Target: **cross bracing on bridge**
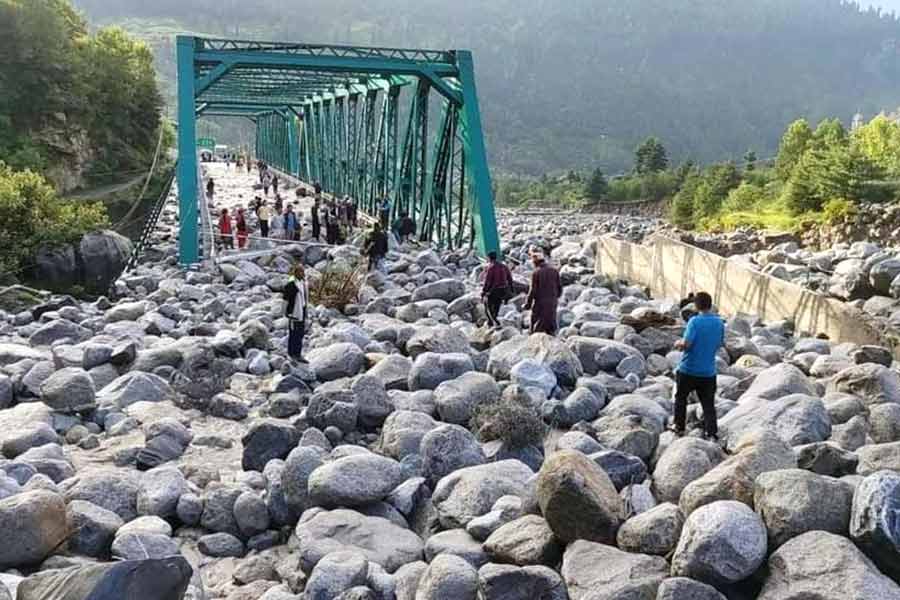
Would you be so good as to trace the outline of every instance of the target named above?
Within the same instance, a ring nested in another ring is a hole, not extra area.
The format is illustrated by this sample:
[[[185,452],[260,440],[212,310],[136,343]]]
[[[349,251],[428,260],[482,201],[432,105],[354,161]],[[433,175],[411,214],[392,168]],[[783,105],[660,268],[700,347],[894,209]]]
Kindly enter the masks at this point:
[[[196,119],[202,116],[246,118],[256,124],[256,156],[277,168],[310,183],[319,181],[327,193],[352,196],[364,211],[374,216],[381,198],[391,199],[392,220],[406,211],[416,222],[420,238],[450,249],[474,243],[482,253],[499,248],[490,179],[470,51],[453,51],[246,41],[179,36],[177,44],[179,83],[179,186],[181,215],[194,215],[197,210]],[[181,218],[181,262],[187,264],[198,261],[197,223],[191,218]]]

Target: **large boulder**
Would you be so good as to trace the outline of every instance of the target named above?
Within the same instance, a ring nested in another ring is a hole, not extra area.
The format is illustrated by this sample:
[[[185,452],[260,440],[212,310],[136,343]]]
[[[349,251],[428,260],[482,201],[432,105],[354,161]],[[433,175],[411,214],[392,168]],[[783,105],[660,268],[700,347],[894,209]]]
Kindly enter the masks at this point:
[[[533,476],[533,471],[525,464],[517,460],[511,459],[497,462],[463,468],[455,471],[444,477],[437,484],[431,499],[442,524],[446,529],[464,527],[473,519],[489,512],[497,500],[506,495],[524,496],[529,479]]]
[[[242,439],[243,448],[242,461],[242,468],[246,471],[257,471],[262,472],[266,464],[273,459],[284,459],[298,443],[300,438],[300,433],[294,426],[289,423],[273,419],[263,419],[254,423]]]
[[[732,501],[718,501],[697,509],[686,520],[678,545],[672,558],[672,575],[689,577],[714,585],[730,585],[741,581],[751,576],[765,560],[767,551],[766,528],[759,516],[743,503]]]
[[[0,500],[0,528],[9,543],[0,546],[0,568],[4,569],[37,565],[55,551],[68,535],[66,504],[61,496],[50,491],[39,490],[22,493]]]
[[[319,381],[330,381],[348,377],[352,377],[362,371],[365,365],[365,355],[357,345],[347,342],[328,345],[327,347],[311,350],[308,355],[309,363]]]
[[[624,517],[624,509],[621,498],[608,476],[601,468],[582,453],[572,450],[561,450],[549,456],[544,462],[538,475],[536,497],[543,514],[556,536],[563,542],[570,542],[579,539],[608,543],[614,543],[617,530]]]
[[[568,346],[577,357],[585,373],[591,375],[597,374],[602,371],[613,373],[621,362],[630,357],[643,361],[643,355],[638,349],[622,342],[590,337],[575,336],[565,340]]]
[[[174,391],[166,381],[157,375],[140,371],[132,371],[117,378],[97,392],[97,404],[103,407],[108,407],[120,410],[138,402],[159,402],[174,398]]]
[[[745,398],[758,398],[768,400],[776,400],[794,394],[803,394],[807,396],[816,396],[814,386],[800,369],[789,363],[779,363],[760,372],[743,396]]]
[[[768,576],[758,597],[759,600],[796,600],[803,599],[840,600],[900,600],[900,587],[878,571],[871,561],[846,538],[823,531],[811,531],[788,541],[770,556],[768,563]]]
[[[80,368],[69,367],[58,370],[41,384],[41,400],[57,412],[68,413],[77,413],[92,410],[96,405],[96,393],[93,380],[87,372]]]
[[[172,556],[167,558],[134,560],[111,563],[87,564],[67,568],[43,570],[27,578],[18,585],[17,600],[105,600],[115,598],[131,600],[183,600],[194,570],[183,556]]]
[[[679,577],[672,577],[667,579],[659,586],[658,593],[655,600],[727,600],[727,598],[716,590],[716,588],[689,578]]]
[[[500,527],[491,534],[484,543],[484,549],[493,561],[503,563],[509,563],[521,566],[532,565],[544,565],[553,566],[557,564],[561,554],[561,548],[552,530],[544,519],[536,515],[527,515]]]
[[[624,552],[611,546],[579,539],[568,545],[565,551],[560,572],[566,584],[570,600],[600,600],[606,598],[633,598],[641,600],[655,598],[659,585],[668,576],[669,568],[664,558],[660,557]]]
[[[367,452],[343,457],[321,466],[312,472],[308,480],[308,490],[309,498],[313,505],[333,507],[342,506],[351,507],[364,505],[383,500],[389,493],[403,481],[401,465],[395,460]]]
[[[485,462],[485,454],[475,436],[467,429],[458,425],[449,424],[441,426],[428,432],[422,439],[420,447],[420,453],[422,457],[422,472],[432,487],[445,476],[459,469],[482,464]]]
[[[847,536],[854,488],[844,481],[798,469],[787,469],[766,472],[757,477],[755,484],[754,501],[756,512],[762,517],[767,529],[770,549],[775,549],[790,539],[809,531],[820,530]]]
[[[463,425],[467,425],[479,407],[494,402],[500,398],[500,390],[494,378],[488,374],[476,372],[468,372],[452,380],[441,383],[435,390],[435,403],[440,419],[445,422]]]
[[[679,505],[687,516],[700,506],[719,500],[736,500],[753,507],[754,482],[759,475],[768,471],[797,468],[796,457],[790,446],[773,433],[765,430],[751,433],[737,444],[734,449],[734,454],[701,477],[688,484],[681,493]]]
[[[526,359],[533,359],[548,367],[556,375],[557,381],[562,386],[573,387],[583,372],[581,363],[576,355],[563,341],[543,333],[526,336],[519,336],[500,343],[493,347],[490,352],[487,370],[496,380],[508,380],[515,365]]]
[[[827,391],[851,394],[857,396],[866,406],[883,403],[900,403],[900,375],[885,366],[873,363],[867,363],[850,367],[838,373],[828,382]]]
[[[569,596],[566,591],[564,582],[557,572],[547,566],[533,566],[519,567],[512,565],[490,563],[483,566],[479,571],[479,587],[485,600],[568,600]]]
[[[449,303],[461,296],[465,295],[466,291],[464,282],[458,279],[446,278],[430,283],[418,286],[413,293],[412,302],[419,302],[425,300],[442,300]]]
[[[468,353],[470,346],[467,338],[459,329],[445,325],[438,325],[427,327],[418,327],[406,343],[407,354],[414,359],[420,355],[428,352],[440,354],[461,353]]]
[[[300,561],[304,571],[309,573],[323,557],[332,552],[346,550],[358,551],[369,561],[380,565],[389,572],[395,572],[400,566],[422,559],[423,541],[415,533],[384,518],[364,515],[350,509],[337,509],[330,511],[319,511],[300,521],[296,526],[295,533],[299,548]]]
[[[122,272],[132,253],[132,244],[130,240],[122,235],[110,230],[105,230],[84,235],[79,245],[78,250],[83,268],[83,281],[87,289],[103,293],[108,290],[110,286]]]
[[[665,556],[669,554],[675,547],[679,540],[684,522],[683,514],[678,506],[670,503],[663,503],[647,511],[632,517],[621,526],[617,535],[617,544],[620,549],[632,552]]]
[[[791,394],[777,399],[768,400],[756,397],[744,398],[737,407],[727,413],[719,422],[722,438],[730,448],[743,437],[754,430],[768,430],[774,432],[786,442],[793,446],[823,441],[831,436],[831,420],[823,401],[816,397],[800,394]]]
[[[451,380],[475,369],[474,363],[468,354],[460,353],[454,353],[440,354],[432,352],[426,352],[418,355],[409,370],[406,386],[410,391],[425,390],[435,390],[441,383]]]
[[[386,419],[379,438],[377,447],[380,452],[395,459],[400,460],[406,456],[419,453],[421,441],[428,432],[436,428],[438,424],[432,417],[425,413],[417,411],[400,410],[393,413]]]
[[[138,517],[137,508],[137,502],[140,490],[137,480],[130,473],[111,468],[97,468],[81,470],[73,477],[64,482],[66,503],[75,500],[84,500],[118,514],[126,523]]]
[[[900,580],[900,507],[900,474],[890,471],[879,471],[868,476],[857,485],[853,498],[849,533],[851,537],[862,550],[877,563],[880,569],[896,580]]]
[[[476,600],[478,592],[478,575],[474,567],[462,558],[449,554],[441,554],[434,558],[422,575],[419,581],[415,599],[420,600]]]
[[[657,462],[653,474],[653,486],[657,497],[660,501],[677,503],[684,488],[693,481],[704,475],[723,460],[724,454],[718,445],[709,441],[688,437],[682,437],[671,443],[665,450]]]

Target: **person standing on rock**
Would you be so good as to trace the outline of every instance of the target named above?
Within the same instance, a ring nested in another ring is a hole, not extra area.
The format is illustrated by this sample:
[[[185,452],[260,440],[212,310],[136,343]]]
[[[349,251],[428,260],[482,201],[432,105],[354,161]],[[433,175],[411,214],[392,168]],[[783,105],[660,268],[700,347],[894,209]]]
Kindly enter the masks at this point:
[[[299,228],[298,221],[295,213],[294,213],[292,205],[287,205],[285,208],[284,218],[286,239],[292,241],[297,240],[297,232]]]
[[[551,335],[555,335],[557,331],[557,314],[558,300],[562,293],[562,286],[559,272],[547,263],[543,251],[538,249],[533,249],[530,254],[535,269],[532,274],[530,290],[525,305],[525,309],[531,309],[531,333],[545,333]]]
[[[284,216],[276,209],[272,214],[270,221],[270,237],[274,239],[285,239],[285,223]]]
[[[687,402],[690,392],[696,392],[702,407],[704,422],[704,438],[718,440],[717,418],[715,404],[717,381],[716,355],[724,343],[724,324],[722,319],[712,312],[712,298],[707,292],[699,292],[694,295],[693,303],[699,312],[688,321],[683,338],[675,342],[675,349],[683,352],[682,358],[676,369],[676,383],[673,431],[679,436],[685,434]]]
[[[488,253],[489,266],[485,272],[482,293],[482,301],[484,302],[489,326],[493,329],[499,329],[501,325],[498,319],[500,307],[512,296],[513,284],[511,272],[506,265],[498,261],[497,253],[492,251]]]
[[[285,316],[289,319],[288,353],[291,358],[300,362],[307,362],[302,358],[303,341],[305,334],[308,299],[309,295],[304,267],[298,263],[292,268],[289,280],[283,291],[285,302]]]
[[[269,221],[272,215],[271,211],[266,202],[262,200],[259,206],[257,213],[259,219],[260,233],[261,237],[265,238],[269,238]]]
[[[246,245],[248,234],[248,229],[243,208],[238,208],[236,219],[236,231],[238,246],[239,249],[244,249]]]
[[[388,251],[388,241],[387,236],[379,222],[375,222],[372,231],[367,235],[363,245],[363,254],[368,257],[368,271],[379,270],[381,269],[382,262]]]
[[[318,242],[320,240],[321,226],[320,218],[321,198],[319,194],[316,194],[313,205],[311,208],[311,232],[312,238]]]

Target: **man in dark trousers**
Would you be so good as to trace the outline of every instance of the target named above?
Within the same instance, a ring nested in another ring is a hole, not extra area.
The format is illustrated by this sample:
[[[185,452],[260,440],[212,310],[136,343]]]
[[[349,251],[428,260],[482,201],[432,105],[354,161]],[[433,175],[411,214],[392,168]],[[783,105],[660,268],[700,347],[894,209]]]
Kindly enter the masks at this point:
[[[554,268],[547,264],[543,251],[539,249],[533,249],[530,253],[533,264],[535,268],[532,274],[530,289],[524,309],[531,309],[531,333],[546,333],[550,335],[555,335],[557,331],[557,314],[558,300],[562,293],[562,285],[558,271]]]
[[[501,306],[512,296],[513,284],[512,276],[509,268],[498,260],[496,252],[492,251],[488,253],[489,265],[485,272],[482,293],[482,299],[485,305],[489,327],[496,329],[500,328],[500,323],[498,319],[498,314]]]
[[[388,241],[386,233],[383,230],[380,223],[376,222],[373,227],[372,231],[368,234],[364,242],[363,252],[368,258],[368,270],[372,271],[379,268],[388,251]]]
[[[319,195],[316,195],[311,211],[311,220],[312,238],[319,242],[320,239],[321,226],[320,215],[320,199]]]
[[[288,283],[283,290],[284,300],[284,313],[289,321],[288,353],[291,358],[300,362],[306,362],[302,356],[303,339],[306,332],[306,322],[309,293],[304,267],[299,263],[292,267]]]
[[[687,402],[690,392],[696,392],[702,406],[704,421],[704,438],[718,440],[717,419],[715,404],[717,381],[716,354],[724,343],[724,322],[720,317],[712,312],[712,298],[707,292],[699,292],[694,295],[694,304],[698,311],[688,322],[683,339],[676,341],[675,349],[683,352],[682,358],[676,369],[676,384],[673,432],[680,436],[685,432]]]

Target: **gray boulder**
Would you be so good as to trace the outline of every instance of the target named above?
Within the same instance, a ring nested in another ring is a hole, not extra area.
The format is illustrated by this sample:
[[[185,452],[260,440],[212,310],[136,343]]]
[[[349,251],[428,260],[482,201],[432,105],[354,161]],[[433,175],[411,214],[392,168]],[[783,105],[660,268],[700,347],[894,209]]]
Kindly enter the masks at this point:
[[[672,558],[672,575],[689,577],[714,585],[730,585],[746,579],[756,571],[766,558],[767,548],[766,528],[759,516],[743,503],[732,501],[717,501],[697,509],[686,519],[678,545]]]
[[[865,478],[858,485],[853,496],[849,533],[854,542],[878,565],[881,570],[895,579],[900,579],[900,520],[896,519],[900,511],[900,474],[889,471],[879,471]]]
[[[243,448],[242,461],[242,468],[246,471],[262,471],[270,459],[284,459],[297,444],[300,438],[300,433],[291,424],[273,419],[263,419],[254,423],[242,439]]]
[[[615,540],[616,532],[625,515],[621,498],[606,473],[595,463],[578,451],[563,450],[550,455],[545,461],[538,475],[536,495],[541,511],[555,534],[561,541],[568,542],[579,539],[611,543]]]
[[[425,300],[442,300],[446,302],[451,302],[461,296],[465,295],[466,291],[464,282],[457,279],[448,278],[418,286],[413,293],[412,302],[419,302]]]
[[[304,596],[306,600],[333,600],[339,596],[345,591],[357,586],[365,585],[369,568],[368,562],[362,554],[352,551],[335,551],[322,558],[312,571],[304,589]]]
[[[333,507],[338,506],[352,507],[368,504],[382,500],[403,481],[400,464],[392,459],[365,452],[344,457],[325,464],[315,469],[309,477],[308,484],[309,499],[313,505]]]
[[[485,600],[568,600],[569,596],[566,591],[564,582],[558,573],[549,567],[541,566],[532,566],[520,567],[490,563],[478,570],[479,582],[479,588]]]
[[[533,475],[532,470],[525,464],[516,460],[504,460],[496,462],[459,469],[442,478],[437,484],[432,497],[432,501],[442,525],[446,528],[454,528],[465,527],[469,521],[490,511],[495,502],[500,498],[507,495],[524,496],[528,482]]]
[[[334,344],[323,348],[315,349],[309,352],[308,357],[309,363],[319,381],[330,381],[348,377],[352,377],[359,373],[365,366],[365,357],[363,352],[357,345],[347,342]]]
[[[438,414],[443,421],[462,425],[468,424],[478,407],[494,402],[500,398],[500,390],[493,377],[484,373],[468,372],[452,380],[441,383],[435,390],[435,402]]]
[[[620,549],[630,552],[666,556],[674,549],[679,540],[684,522],[684,516],[678,506],[670,503],[664,503],[629,519],[619,528],[617,535],[617,544]]]
[[[538,565],[555,566],[561,555],[561,548],[559,543],[550,527],[544,519],[536,515],[527,515],[502,526],[493,532],[484,543],[484,549],[493,561],[501,563],[511,563],[519,566]]]
[[[840,372],[827,382],[827,393],[845,393],[855,395],[867,406],[884,403],[900,403],[900,376],[896,372],[878,364],[870,363],[853,366]]]
[[[717,444],[696,438],[683,437],[677,439],[668,446],[657,461],[653,474],[653,488],[660,501],[677,503],[685,487],[708,472],[723,460],[724,454]]]
[[[823,402],[817,397],[800,394],[792,394],[772,400],[751,397],[743,399],[737,407],[727,413],[719,422],[722,438],[730,448],[747,434],[755,430],[768,430],[775,433],[791,446],[800,445],[827,440],[831,434],[831,424],[830,417]]]
[[[713,587],[703,583],[688,578],[678,577],[667,578],[659,587],[656,600],[727,600],[725,596],[720,593]]]
[[[755,484],[754,503],[756,511],[762,518],[768,532],[768,544],[770,549],[775,549],[790,539],[809,531],[820,530],[847,536],[854,488],[844,481],[798,469],[787,469],[766,472],[757,477]]]
[[[809,396],[816,396],[814,387],[803,372],[795,366],[788,363],[779,363],[760,372],[743,396],[747,398],[759,398],[769,400],[776,400],[792,394],[803,394]]]
[[[432,352],[425,352],[416,357],[409,371],[406,387],[411,391],[424,390],[434,390],[442,383],[456,378],[475,369],[474,363],[468,354],[460,353],[452,353],[440,354]]]
[[[400,410],[391,414],[386,420],[381,432],[377,447],[380,452],[395,459],[400,460],[409,455],[418,453],[422,440],[427,433],[439,425],[430,415],[416,411]]]
[[[0,528],[12,543],[4,544],[0,549],[0,568],[4,569],[36,565],[49,556],[66,538],[69,532],[66,521],[66,504],[58,494],[42,490],[26,492],[0,500]]]
[[[69,549],[76,553],[98,558],[103,558],[108,556],[111,544],[117,531],[125,522],[114,513],[85,501],[76,500],[67,505],[67,518],[69,526],[73,533],[68,542]]]
[[[138,402],[158,402],[173,399],[175,395],[170,385],[162,378],[154,374],[138,371],[132,371],[121,376],[97,392],[97,405],[122,409]]]
[[[474,567],[461,558],[447,554],[441,554],[434,559],[422,575],[418,585],[415,600],[442,600],[446,599],[463,600],[476,600],[478,589],[478,575]]]
[[[654,598],[659,586],[669,573],[669,566],[662,557],[624,552],[611,546],[582,540],[578,540],[569,544],[565,551],[560,572],[565,582],[571,600],[600,600],[604,598],[636,598],[642,600],[646,598]]]
[[[557,381],[561,386],[573,387],[583,372],[582,364],[574,352],[563,341],[543,333],[526,336],[519,336],[497,344],[491,349],[486,370],[497,380],[506,380],[510,378],[513,367],[523,360],[530,359],[537,361],[546,366],[556,375]]]
[[[41,400],[57,412],[68,413],[75,413],[89,411],[96,406],[96,393],[93,380],[87,372],[80,368],[70,367],[58,370],[41,384]]]
[[[378,564],[392,574],[401,566],[422,559],[423,541],[414,533],[383,518],[366,516],[349,509],[316,512],[298,523],[294,533],[299,547],[300,560],[304,571],[310,572],[323,557],[332,552],[346,550],[359,552],[369,561]]]
[[[419,452],[422,457],[422,472],[432,487],[443,477],[459,469],[485,463],[485,456],[480,444],[470,431],[458,425],[449,424],[441,426],[428,432],[422,439]]]
[[[768,562],[768,576],[758,597],[759,600],[795,600],[801,598],[837,600],[900,600],[900,588],[886,576],[882,575],[866,556],[856,548],[850,540],[827,532],[813,531],[799,536],[787,542],[771,555]]]

